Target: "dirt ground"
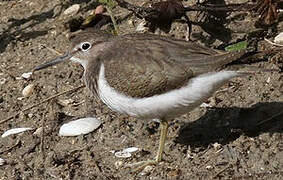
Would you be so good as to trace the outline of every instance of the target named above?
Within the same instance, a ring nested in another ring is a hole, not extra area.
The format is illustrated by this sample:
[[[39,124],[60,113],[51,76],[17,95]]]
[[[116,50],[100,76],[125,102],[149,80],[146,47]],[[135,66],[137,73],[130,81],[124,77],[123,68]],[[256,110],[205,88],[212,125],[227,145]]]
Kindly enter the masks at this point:
[[[23,73],[31,71],[34,67],[58,55],[51,48],[61,53],[65,52],[69,45],[67,36],[68,30],[65,25],[70,19],[80,16],[85,17],[99,4],[94,1],[28,0],[12,1],[0,1],[0,122],[0,134],[9,129],[19,127],[32,127],[33,130],[0,139],[0,157],[6,161],[0,167],[0,179],[125,179],[279,179],[283,179],[283,113],[283,80],[283,74],[279,72],[264,72],[242,78],[237,78],[221,88],[214,96],[207,101],[212,107],[200,107],[191,112],[170,122],[168,137],[166,143],[164,160],[160,164],[140,173],[133,173],[131,168],[123,168],[126,164],[148,159],[154,157],[158,147],[159,131],[159,124],[155,122],[148,122],[111,112],[107,107],[100,102],[94,102],[88,90],[84,88],[59,96],[25,111],[22,110],[61,92],[75,88],[83,84],[82,77],[83,70],[78,64],[64,63],[36,73],[28,80],[19,78]],[[252,31],[255,17],[248,13],[232,13],[229,17],[234,20],[225,24],[225,30],[214,33],[198,26],[193,26],[192,39],[212,48],[220,48],[236,42],[244,38],[248,32]],[[58,132],[60,127],[63,123],[86,116],[96,116],[102,120],[102,125],[94,132],[76,137],[59,137]],[[126,19],[118,23],[121,33],[132,33],[141,20],[130,14]],[[268,57],[265,62],[256,63],[255,66],[270,69],[279,67],[282,62],[282,52]],[[163,35],[185,39],[186,25],[179,22],[174,22],[169,33],[162,32]],[[139,147],[138,151],[132,154],[131,158],[116,158],[112,152],[124,149],[129,147]],[[63,14],[64,10],[70,6],[77,3],[81,4],[79,12],[73,16]],[[36,88],[31,96],[22,98],[22,89],[29,84],[35,84]],[[126,17],[129,11],[117,7],[113,9],[113,14],[118,18]],[[282,32],[283,22],[279,22],[270,32],[268,38],[272,39],[278,32]],[[65,106],[59,105],[58,100],[71,100],[72,103]],[[196,13],[187,13],[192,20],[196,20]],[[6,122],[2,122],[5,118],[20,113]],[[137,1],[128,1],[139,5],[147,0]],[[43,133],[34,133],[39,127],[43,127]],[[261,41],[262,46],[271,47],[266,41]],[[183,5],[190,5],[195,1],[185,1]]]

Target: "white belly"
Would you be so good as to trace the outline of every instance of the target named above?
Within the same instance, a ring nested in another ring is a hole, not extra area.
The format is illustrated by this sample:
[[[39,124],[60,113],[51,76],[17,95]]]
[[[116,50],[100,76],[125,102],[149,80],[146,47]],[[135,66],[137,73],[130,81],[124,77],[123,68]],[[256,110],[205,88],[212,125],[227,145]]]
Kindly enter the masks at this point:
[[[186,86],[175,90],[172,90],[166,93],[150,97],[142,98],[137,98],[129,97],[125,95],[118,92],[109,85],[106,80],[104,70],[104,65],[102,64],[101,66],[98,83],[99,95],[102,100],[107,106],[113,110],[121,113],[125,113],[132,116],[149,119],[171,119],[190,111],[201,104],[205,100],[208,98],[224,83],[234,77],[239,76],[242,74],[235,71],[224,71],[209,73],[204,74],[191,79]]]

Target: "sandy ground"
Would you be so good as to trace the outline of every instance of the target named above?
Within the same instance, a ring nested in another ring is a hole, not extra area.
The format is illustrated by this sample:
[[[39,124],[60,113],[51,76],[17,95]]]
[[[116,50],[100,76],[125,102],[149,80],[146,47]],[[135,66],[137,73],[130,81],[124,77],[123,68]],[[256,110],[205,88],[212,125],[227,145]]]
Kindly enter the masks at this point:
[[[66,1],[28,0],[24,1],[0,1],[0,121],[12,115],[20,113],[8,121],[0,124],[0,135],[7,129],[18,127],[32,127],[34,130],[0,139],[0,157],[6,161],[0,167],[0,179],[134,179],[283,179],[283,114],[278,115],[283,109],[283,74],[278,72],[265,72],[242,78],[234,79],[223,87],[211,98],[207,102],[213,107],[207,108],[198,108],[191,112],[170,122],[168,138],[166,144],[164,160],[158,166],[149,168],[140,173],[133,173],[131,168],[123,168],[126,164],[148,159],[154,157],[157,149],[159,136],[158,123],[139,120],[112,112],[100,102],[95,102],[86,88],[70,92],[22,112],[23,109],[40,102],[58,93],[78,87],[83,84],[82,77],[83,70],[79,65],[70,63],[61,64],[36,73],[28,80],[19,78],[22,74],[29,71],[43,62],[57,56],[53,49],[61,53],[65,52],[69,45],[67,36],[68,30],[64,24],[71,19],[79,16],[86,17],[98,4],[93,1]],[[193,26],[192,39],[213,48],[224,47],[228,44],[236,42],[243,38],[253,27],[254,17],[249,14],[242,14],[238,13],[232,22],[226,24],[228,34],[215,34],[197,26]],[[89,115],[99,117],[103,122],[99,129],[89,134],[76,137],[59,137],[58,132],[60,127],[63,123]],[[140,20],[132,15],[118,24],[122,33],[132,33]],[[278,53],[255,65],[264,68],[278,68],[282,54]],[[169,33],[164,35],[185,39],[186,25],[174,22]],[[111,151],[118,151],[129,147],[139,147],[138,151],[132,154],[131,158],[116,158]],[[79,13],[73,16],[63,14],[65,9],[78,2],[81,6]],[[23,98],[21,93],[24,87],[32,83],[36,87],[31,96]],[[119,18],[124,17],[129,13],[125,10],[120,8],[113,8],[113,14]],[[283,23],[279,22],[270,38],[274,36],[283,29]],[[58,100],[72,100],[70,104],[66,106],[59,105]],[[40,126],[44,129],[43,133],[33,134]],[[194,21],[196,13],[188,13]],[[262,41],[263,47],[271,47]],[[192,3],[185,1],[185,5]]]

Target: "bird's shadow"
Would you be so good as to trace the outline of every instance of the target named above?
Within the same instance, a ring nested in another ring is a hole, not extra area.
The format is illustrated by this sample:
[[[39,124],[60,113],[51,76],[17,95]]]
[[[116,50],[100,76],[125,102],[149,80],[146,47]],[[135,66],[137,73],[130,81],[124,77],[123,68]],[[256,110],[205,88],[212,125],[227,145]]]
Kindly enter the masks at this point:
[[[197,22],[192,22],[193,25],[196,25],[201,27],[202,31],[198,32],[193,32],[192,35],[194,37],[201,40],[202,42],[208,46],[211,46],[215,41],[219,40],[223,42],[222,46],[227,46],[230,42],[231,44],[233,29],[232,31],[228,25],[232,22],[229,18],[231,12],[225,11],[200,11],[194,16],[197,17]],[[219,6],[220,5],[227,5],[226,1],[222,0],[216,0],[212,1],[205,1],[200,5],[207,5],[207,4]],[[208,36],[202,33],[205,32],[210,35]]]
[[[178,136],[175,141],[178,143],[198,147],[206,146],[211,143],[218,142],[222,144],[226,144],[237,139],[240,135],[244,134],[250,137],[254,137],[264,132],[268,132],[273,133],[278,132],[283,133],[283,102],[267,102],[265,103],[260,103],[256,104],[249,108],[239,108],[235,107],[229,108],[215,108],[208,110],[204,116],[193,122],[187,123],[181,127]]]

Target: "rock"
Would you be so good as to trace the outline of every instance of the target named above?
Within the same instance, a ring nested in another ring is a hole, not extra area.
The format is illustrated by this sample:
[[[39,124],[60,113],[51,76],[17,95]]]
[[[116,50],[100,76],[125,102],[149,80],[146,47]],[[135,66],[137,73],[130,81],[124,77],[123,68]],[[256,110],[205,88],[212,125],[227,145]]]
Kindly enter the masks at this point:
[[[80,5],[79,4],[75,4],[71,6],[65,10],[63,14],[66,15],[76,14],[79,10],[80,9]]]

